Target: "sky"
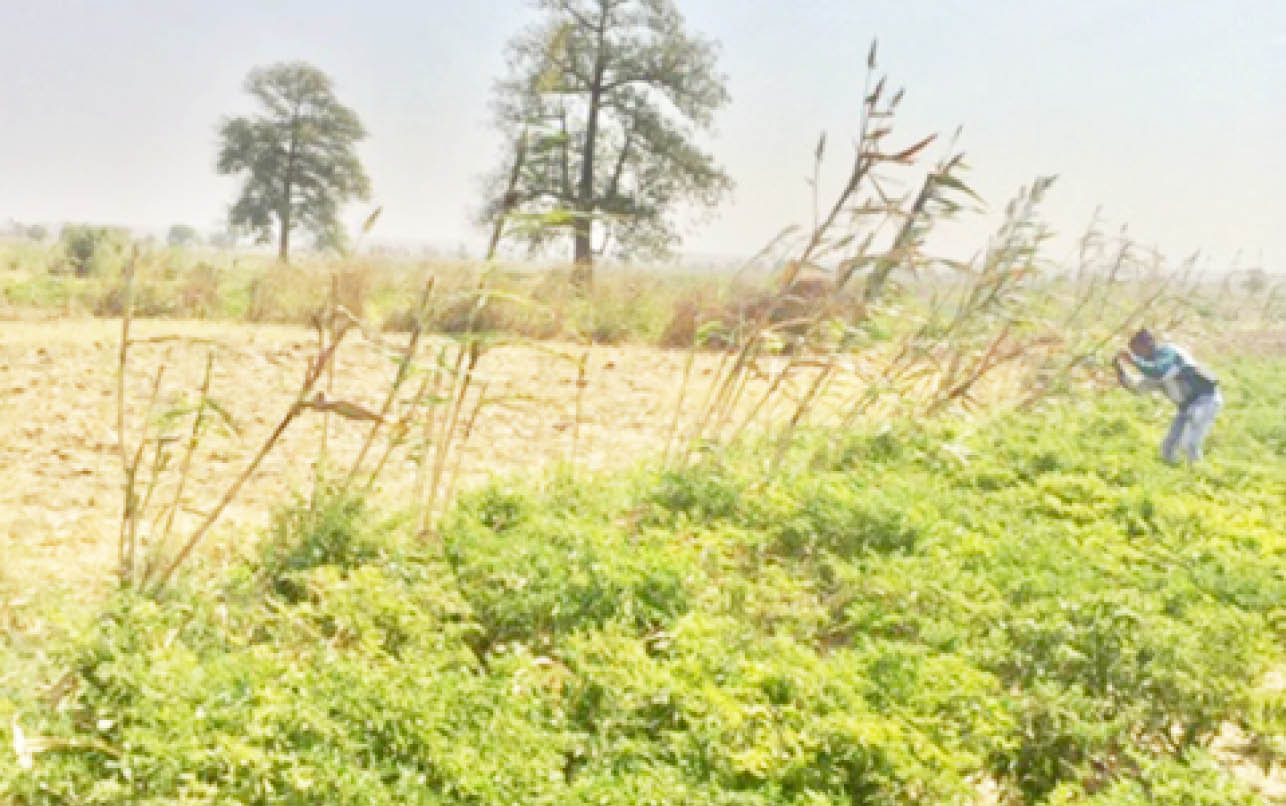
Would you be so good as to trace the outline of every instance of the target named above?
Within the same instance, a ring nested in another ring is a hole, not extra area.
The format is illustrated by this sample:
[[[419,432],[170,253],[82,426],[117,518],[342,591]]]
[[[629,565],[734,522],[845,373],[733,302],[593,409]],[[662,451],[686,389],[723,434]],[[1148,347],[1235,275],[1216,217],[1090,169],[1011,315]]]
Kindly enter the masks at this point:
[[[846,174],[856,127],[867,44],[878,37],[880,68],[906,92],[896,130],[909,142],[923,133],[961,131],[972,183],[992,212],[969,222],[968,244],[979,243],[1010,195],[1037,175],[1058,174],[1044,216],[1060,235],[1055,248],[1067,249],[1100,205],[1110,229],[1127,223],[1132,237],[1176,257],[1201,249],[1211,262],[1286,271],[1286,3],[1276,0],[1077,0],[678,0],[690,30],[717,40],[732,101],[718,113],[708,144],[737,187],[714,214],[687,222],[683,249],[695,255],[751,255],[786,224],[809,222],[812,196],[806,182],[818,133],[826,130],[831,147],[823,172],[822,193],[835,192]],[[178,222],[214,230],[237,193],[236,181],[213,171],[220,118],[254,111],[242,83],[251,67],[295,59],[309,61],[333,76],[339,98],[357,112],[371,135],[358,149],[373,183],[373,200],[347,213],[356,222],[378,204],[385,208],[372,238],[479,254],[486,235],[470,222],[480,202],[481,177],[501,159],[503,146],[490,122],[491,85],[503,73],[505,43],[536,17],[530,4],[517,0],[470,3],[435,0],[222,0],[216,3],[175,0],[0,0],[0,217],[30,222],[88,221],[158,231]]]

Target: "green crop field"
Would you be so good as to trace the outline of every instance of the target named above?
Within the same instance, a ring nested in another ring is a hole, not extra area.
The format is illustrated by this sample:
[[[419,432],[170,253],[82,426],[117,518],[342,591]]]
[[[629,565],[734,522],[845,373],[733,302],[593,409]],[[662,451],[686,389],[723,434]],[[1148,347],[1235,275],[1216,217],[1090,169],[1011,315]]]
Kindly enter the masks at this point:
[[[724,804],[955,803],[1233,804],[1281,795],[1280,779],[1254,773],[1281,763],[1286,722],[1286,531],[1282,527],[1286,501],[1286,363],[1261,357],[1223,363],[1227,402],[1202,465],[1169,468],[1155,454],[1167,411],[1159,401],[1118,393],[1047,403],[1029,413],[846,432],[800,432],[775,474],[752,442],[678,470],[505,479],[463,497],[443,519],[436,542],[415,541],[413,517],[367,511],[351,496],[284,510],[254,559],[214,578],[195,575],[160,600],[123,592],[90,625],[39,651],[11,643],[0,656],[0,719],[22,733],[17,752],[0,755],[0,796],[16,803]],[[69,672],[53,692],[24,687],[35,667]]]

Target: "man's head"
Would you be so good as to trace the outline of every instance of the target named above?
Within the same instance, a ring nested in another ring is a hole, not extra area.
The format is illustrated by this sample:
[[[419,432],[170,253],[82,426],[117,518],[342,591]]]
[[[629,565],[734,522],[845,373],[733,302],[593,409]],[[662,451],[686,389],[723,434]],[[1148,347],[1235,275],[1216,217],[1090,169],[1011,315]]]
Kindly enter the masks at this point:
[[[1132,353],[1145,359],[1150,359],[1154,354],[1156,347],[1155,340],[1152,334],[1145,329],[1139,329],[1130,339],[1128,344],[1129,348]]]

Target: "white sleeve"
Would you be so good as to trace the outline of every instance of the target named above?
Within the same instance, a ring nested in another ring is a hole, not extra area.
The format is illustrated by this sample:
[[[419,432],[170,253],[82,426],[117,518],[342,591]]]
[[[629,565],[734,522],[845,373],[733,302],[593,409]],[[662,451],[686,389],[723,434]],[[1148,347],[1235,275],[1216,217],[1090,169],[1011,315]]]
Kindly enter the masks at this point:
[[[1137,394],[1156,390],[1161,388],[1161,382],[1141,374],[1136,376],[1126,369],[1118,364],[1116,368],[1120,384],[1129,391]]]

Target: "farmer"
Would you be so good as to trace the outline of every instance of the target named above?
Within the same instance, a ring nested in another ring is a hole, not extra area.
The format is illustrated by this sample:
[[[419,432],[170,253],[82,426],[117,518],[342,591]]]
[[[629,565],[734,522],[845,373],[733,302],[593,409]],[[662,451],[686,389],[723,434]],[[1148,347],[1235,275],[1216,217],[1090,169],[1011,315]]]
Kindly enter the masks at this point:
[[[1217,380],[1212,374],[1194,362],[1186,350],[1171,344],[1159,344],[1148,330],[1140,330],[1128,341],[1128,350],[1121,350],[1113,360],[1118,380],[1123,387],[1135,393],[1160,389],[1177,407],[1177,414],[1161,446],[1162,455],[1166,462],[1173,464],[1179,461],[1178,449],[1182,448],[1189,460],[1194,462],[1202,458],[1202,445],[1223,403]],[[1124,368],[1127,361],[1143,375],[1136,380]]]

